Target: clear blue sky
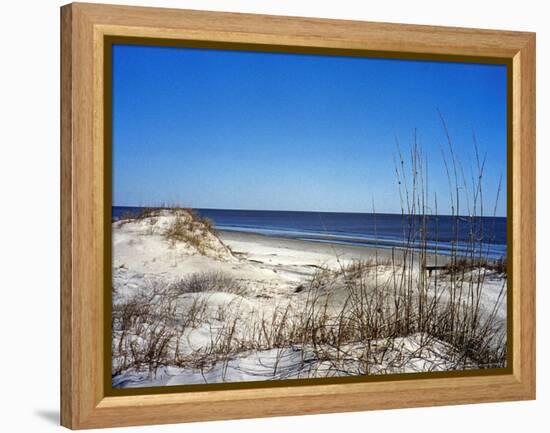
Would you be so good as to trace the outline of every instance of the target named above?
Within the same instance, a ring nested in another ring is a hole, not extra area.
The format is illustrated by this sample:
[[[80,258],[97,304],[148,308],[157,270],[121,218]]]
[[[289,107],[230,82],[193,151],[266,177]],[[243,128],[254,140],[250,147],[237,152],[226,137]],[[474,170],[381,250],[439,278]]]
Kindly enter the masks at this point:
[[[484,199],[492,212],[499,176],[506,176],[506,66],[422,61],[414,61],[141,46],[115,45],[113,49],[113,204],[143,206],[173,203],[199,208],[254,209],[371,212],[373,199],[378,212],[401,212],[394,170],[395,136],[405,149],[411,142],[414,130],[429,160],[430,188],[438,194],[439,213],[449,213],[448,187],[439,146],[447,144],[437,109],[445,116],[460,159],[469,176],[469,166],[475,162],[472,134],[475,130],[481,153],[487,152]],[[498,215],[505,215],[505,184],[498,205]]]

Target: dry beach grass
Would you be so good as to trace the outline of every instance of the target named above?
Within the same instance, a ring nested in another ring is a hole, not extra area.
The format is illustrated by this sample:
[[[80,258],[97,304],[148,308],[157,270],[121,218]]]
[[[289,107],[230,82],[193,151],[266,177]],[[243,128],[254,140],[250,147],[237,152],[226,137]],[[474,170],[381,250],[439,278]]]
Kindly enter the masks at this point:
[[[167,381],[183,372],[192,372],[197,382],[240,380],[234,373],[246,369],[245,380],[297,377],[316,377],[498,367],[503,366],[506,358],[505,320],[500,313],[505,304],[506,282],[504,275],[488,268],[449,267],[430,276],[417,265],[411,266],[404,251],[382,259],[358,260],[338,259],[333,266],[312,266],[304,278],[280,291],[251,291],[246,281],[225,271],[198,271],[179,278],[140,276],[139,290],[124,291],[114,288],[113,319],[113,376],[117,386],[138,386]],[[499,290],[491,311],[481,297],[484,279],[493,279]],[[230,266],[239,266],[242,262],[259,267],[258,263],[242,258]],[[250,358],[266,354],[266,359],[259,359],[255,366],[248,365]],[[170,240],[160,237],[166,248],[170,248]],[[122,268],[114,271],[119,274],[130,271]]]

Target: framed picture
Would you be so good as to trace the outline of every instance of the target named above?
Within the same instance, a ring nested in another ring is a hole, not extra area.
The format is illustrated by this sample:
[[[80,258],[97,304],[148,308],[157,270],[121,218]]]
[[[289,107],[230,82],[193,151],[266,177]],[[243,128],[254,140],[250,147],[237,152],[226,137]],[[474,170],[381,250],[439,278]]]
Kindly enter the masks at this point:
[[[62,424],[70,429],[530,399],[535,399],[535,34],[527,33],[72,3],[61,8],[61,119],[62,266],[61,273],[61,408]]]

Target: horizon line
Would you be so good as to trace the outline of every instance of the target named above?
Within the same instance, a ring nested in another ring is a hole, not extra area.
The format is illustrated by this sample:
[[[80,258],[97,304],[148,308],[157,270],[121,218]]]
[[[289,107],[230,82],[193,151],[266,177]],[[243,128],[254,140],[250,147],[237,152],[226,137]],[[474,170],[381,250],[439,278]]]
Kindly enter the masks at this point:
[[[310,210],[266,209],[231,208],[194,207],[190,206],[179,206],[175,205],[169,206],[151,206],[129,205],[118,205],[112,204],[111,207],[142,208],[167,209],[178,209],[176,208],[185,209],[206,210],[239,211],[262,212],[283,212],[306,213],[332,213],[355,214],[365,214],[386,215],[409,216],[414,215],[437,216],[465,218],[479,217],[488,218],[507,218],[507,215],[472,215],[432,214],[425,214],[419,213],[415,214],[411,214],[404,212],[376,212],[368,211],[370,212],[356,211],[330,211]]]

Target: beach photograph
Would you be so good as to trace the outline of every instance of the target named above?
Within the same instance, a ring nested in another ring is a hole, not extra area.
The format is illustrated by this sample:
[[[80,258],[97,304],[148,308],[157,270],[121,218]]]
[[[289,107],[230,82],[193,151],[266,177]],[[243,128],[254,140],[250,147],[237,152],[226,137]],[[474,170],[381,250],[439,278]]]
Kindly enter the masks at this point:
[[[113,44],[112,58],[111,357],[111,382],[114,389],[309,379],[342,378],[446,372],[486,372],[508,366],[507,159],[507,65],[500,64],[236,50]]]

